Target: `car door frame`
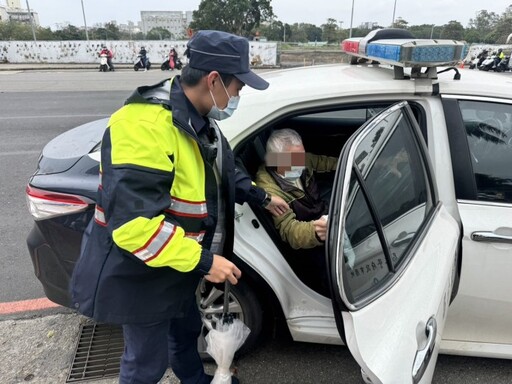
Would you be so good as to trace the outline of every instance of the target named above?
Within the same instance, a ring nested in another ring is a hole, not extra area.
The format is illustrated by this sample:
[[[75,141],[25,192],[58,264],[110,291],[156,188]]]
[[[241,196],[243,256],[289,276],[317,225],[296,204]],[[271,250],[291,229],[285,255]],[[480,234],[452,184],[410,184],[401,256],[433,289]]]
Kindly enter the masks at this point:
[[[365,124],[352,136],[343,149],[336,175],[329,213],[329,230],[327,244],[327,260],[332,300],[336,324],[341,337],[350,349],[350,343],[347,343],[347,339],[354,339],[353,335],[346,334],[344,313],[358,311],[377,300],[388,292],[402,277],[414,256],[409,256],[400,263],[395,277],[381,286],[359,303],[352,303],[345,292],[344,282],[345,272],[338,274],[339,270],[345,271],[338,258],[329,255],[340,254],[342,230],[336,223],[340,220],[344,225],[347,194],[355,155],[355,147],[370,130],[375,128],[377,122],[399,109],[403,110],[406,117],[412,126],[414,139],[418,147],[418,153],[424,166],[432,203],[432,207],[424,221],[417,230],[421,233],[425,233],[425,229],[435,217],[440,205],[433,170],[423,137],[407,102],[403,101],[398,103],[383,111]],[[438,350],[438,343],[429,341],[429,347],[419,348],[417,353],[423,353],[426,363],[419,367],[413,367],[413,382],[420,382],[422,375],[430,364],[430,358],[434,352],[434,345]],[[449,275],[446,288],[449,292],[447,302],[452,295],[458,255],[454,254],[451,270]],[[416,238],[408,254],[414,255],[419,242]],[[454,239],[458,245],[460,241],[460,227],[457,223],[458,238]],[[379,223],[378,217],[372,212],[374,222]],[[356,359],[360,365],[363,358],[360,354]],[[432,330],[435,324],[428,323],[427,328]],[[341,191],[335,192],[336,186],[342,186]],[[357,356],[358,351],[350,351]],[[439,301],[446,300],[440,296]],[[445,313],[441,327],[444,325]],[[381,226],[379,233],[383,234]],[[438,337],[437,332],[434,339]],[[341,192],[341,199],[338,197]]]

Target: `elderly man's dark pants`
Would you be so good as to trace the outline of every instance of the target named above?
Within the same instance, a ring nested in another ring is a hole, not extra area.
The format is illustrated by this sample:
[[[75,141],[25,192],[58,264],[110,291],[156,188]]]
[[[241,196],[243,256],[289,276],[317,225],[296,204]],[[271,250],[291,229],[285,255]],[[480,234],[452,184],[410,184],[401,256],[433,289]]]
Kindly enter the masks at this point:
[[[123,325],[125,348],[121,363],[119,384],[147,384],[156,383],[161,379],[169,365],[182,384],[205,384],[210,383],[211,378],[204,373],[203,363],[197,350],[197,341],[201,328],[201,319],[196,305],[192,305],[188,315],[182,318],[168,320],[156,323]]]

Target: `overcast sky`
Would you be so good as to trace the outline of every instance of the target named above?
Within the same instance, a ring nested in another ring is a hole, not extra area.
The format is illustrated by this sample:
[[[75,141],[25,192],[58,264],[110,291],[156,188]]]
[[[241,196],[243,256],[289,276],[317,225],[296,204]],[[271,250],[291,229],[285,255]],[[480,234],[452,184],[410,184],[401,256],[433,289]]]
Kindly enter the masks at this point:
[[[431,24],[442,25],[451,20],[458,20],[466,27],[468,22],[479,10],[484,9],[501,14],[508,5],[512,4],[512,0],[494,0],[490,1],[474,0],[396,0],[396,17],[402,17],[411,24]],[[140,10],[156,10],[179,11],[196,10],[201,0],[166,1],[162,0],[83,0],[88,26],[101,22],[115,20],[121,23],[125,23],[129,20],[136,22],[140,21]],[[348,0],[272,0],[271,4],[278,19],[286,23],[303,22],[311,23],[320,26],[330,17],[343,22],[343,27],[347,29],[350,25],[352,1]],[[68,21],[77,26],[83,24],[81,0],[29,0],[30,7],[39,14],[39,18],[41,25],[55,28],[56,24]],[[395,0],[354,0],[354,27],[365,21],[374,21],[384,26],[391,25]],[[21,0],[22,7],[26,7],[26,0]],[[0,0],[0,4],[5,4],[6,0]]]

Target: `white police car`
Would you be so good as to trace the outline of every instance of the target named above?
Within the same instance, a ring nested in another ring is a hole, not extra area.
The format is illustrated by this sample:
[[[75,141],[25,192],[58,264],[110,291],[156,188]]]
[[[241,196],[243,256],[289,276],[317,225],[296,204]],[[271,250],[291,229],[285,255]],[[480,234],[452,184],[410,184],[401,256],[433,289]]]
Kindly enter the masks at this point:
[[[265,154],[265,142],[272,130],[291,127],[302,135],[306,151],[340,157],[335,178],[318,179],[319,184],[333,184],[326,251],[330,272],[331,298],[319,294],[311,281],[309,262],[281,241],[267,212],[258,207],[236,206],[234,259],[243,271],[243,277],[230,293],[230,308],[253,330],[245,346],[246,350],[258,340],[265,322],[272,322],[275,316],[283,316],[294,340],[319,343],[346,344],[361,367],[364,379],[373,383],[430,383],[438,353],[507,358],[512,358],[512,303],[510,275],[512,266],[512,78],[502,74],[481,73],[457,68],[441,73],[440,66],[453,66],[462,57],[465,45],[450,41],[417,41],[405,36],[399,40],[378,34],[344,42],[345,50],[363,59],[380,61],[381,65],[331,65],[270,72],[262,76],[271,84],[265,93],[244,89],[237,113],[219,124],[240,162],[253,177]],[[37,221],[28,243],[36,270],[50,299],[65,304],[65,298],[56,287],[65,287],[71,271],[70,264],[78,255],[78,235],[73,248],[51,243],[51,232],[68,225],[68,238],[86,225],[91,214],[94,189],[80,196],[63,175],[72,168],[91,170],[81,159],[58,174],[33,176],[27,194]],[[198,300],[206,324],[223,309],[223,288],[204,283],[198,291]],[[105,120],[74,129],[76,141],[87,131],[88,141],[84,159],[97,160],[97,144],[105,128]],[[59,142],[55,141],[43,153],[39,169],[44,169]],[[46,208],[51,207],[51,216],[43,216]],[[66,265],[57,274],[56,264]],[[62,142],[69,144],[70,132]]]

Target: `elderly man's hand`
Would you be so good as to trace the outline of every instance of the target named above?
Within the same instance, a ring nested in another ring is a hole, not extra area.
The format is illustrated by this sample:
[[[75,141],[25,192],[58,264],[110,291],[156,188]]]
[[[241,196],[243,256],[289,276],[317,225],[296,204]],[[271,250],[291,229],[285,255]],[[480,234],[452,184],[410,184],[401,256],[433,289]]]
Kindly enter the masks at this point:
[[[283,214],[289,209],[290,209],[288,204],[287,204],[285,200],[278,196],[271,196],[271,200],[269,204],[265,208],[270,211],[271,214],[275,216],[279,216]]]
[[[313,221],[313,223],[316,235],[320,241],[325,241],[326,237],[327,229],[327,222],[326,218],[322,217],[320,219]]]

